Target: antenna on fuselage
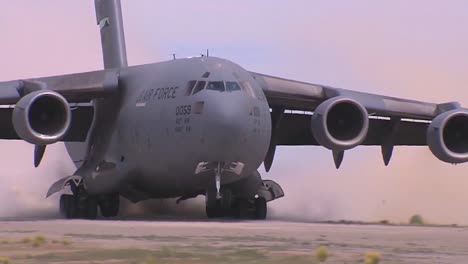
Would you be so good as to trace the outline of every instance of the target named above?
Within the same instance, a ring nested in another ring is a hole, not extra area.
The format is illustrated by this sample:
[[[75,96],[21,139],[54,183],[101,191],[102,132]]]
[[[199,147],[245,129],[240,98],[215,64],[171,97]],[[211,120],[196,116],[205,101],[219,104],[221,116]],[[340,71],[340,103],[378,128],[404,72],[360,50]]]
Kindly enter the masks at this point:
[[[204,56],[209,57],[209,49],[207,49],[206,52],[206,54],[201,53],[200,56],[202,57],[206,57]]]

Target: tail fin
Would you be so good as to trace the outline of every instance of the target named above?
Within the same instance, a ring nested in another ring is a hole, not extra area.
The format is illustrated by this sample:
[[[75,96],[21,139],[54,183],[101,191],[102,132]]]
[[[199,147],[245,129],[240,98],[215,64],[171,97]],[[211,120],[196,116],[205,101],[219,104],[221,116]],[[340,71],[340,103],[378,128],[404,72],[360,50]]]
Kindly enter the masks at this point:
[[[128,67],[127,61],[124,32],[121,5],[120,0],[95,0],[95,5],[97,22],[100,28],[101,40],[104,64],[105,69]]]

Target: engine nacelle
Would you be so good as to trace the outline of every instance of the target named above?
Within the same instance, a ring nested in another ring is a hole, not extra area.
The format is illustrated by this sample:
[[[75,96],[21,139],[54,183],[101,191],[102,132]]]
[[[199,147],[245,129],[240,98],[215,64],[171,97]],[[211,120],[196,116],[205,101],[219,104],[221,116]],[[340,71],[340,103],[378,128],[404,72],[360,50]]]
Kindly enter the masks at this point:
[[[448,163],[460,163],[468,161],[468,110],[462,109],[456,109],[441,114],[434,118],[427,130],[427,143],[432,153],[439,159]]]
[[[345,97],[334,97],[323,102],[316,108],[311,120],[312,133],[319,144],[331,150],[345,150],[350,149],[360,144],[365,140],[369,126],[369,122],[367,110],[358,102],[352,99]]]
[[[38,145],[43,145],[55,143],[63,138],[70,126],[71,120],[71,111],[67,100],[62,96],[55,92],[47,90],[40,90],[28,94],[20,99],[13,110],[12,120],[14,128],[20,138],[30,143]]]

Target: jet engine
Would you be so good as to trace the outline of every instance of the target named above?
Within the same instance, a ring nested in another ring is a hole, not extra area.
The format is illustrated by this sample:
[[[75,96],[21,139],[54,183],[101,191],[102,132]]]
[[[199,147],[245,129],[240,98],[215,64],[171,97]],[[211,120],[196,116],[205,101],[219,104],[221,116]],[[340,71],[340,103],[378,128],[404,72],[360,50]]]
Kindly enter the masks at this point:
[[[468,110],[464,109],[456,109],[441,114],[434,118],[427,130],[427,143],[432,153],[439,159],[448,163],[460,163],[468,161]]]
[[[45,145],[54,143],[62,139],[65,135],[70,126],[71,120],[71,111],[67,100],[62,96],[55,92],[47,90],[40,90],[28,94],[20,99],[13,110],[12,120],[14,128],[20,138],[30,143],[38,145]]]
[[[312,132],[317,142],[321,145],[331,150],[340,151],[350,149],[362,143],[366,137],[369,125],[369,122],[367,110],[358,102],[352,99],[345,97],[334,97],[323,102],[316,108],[311,120],[311,124]]]

